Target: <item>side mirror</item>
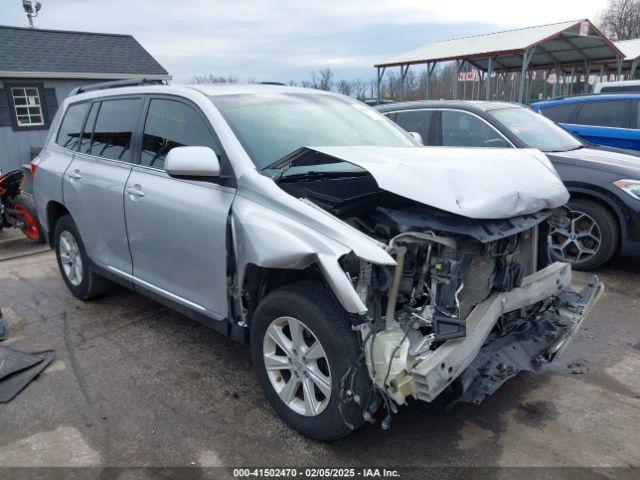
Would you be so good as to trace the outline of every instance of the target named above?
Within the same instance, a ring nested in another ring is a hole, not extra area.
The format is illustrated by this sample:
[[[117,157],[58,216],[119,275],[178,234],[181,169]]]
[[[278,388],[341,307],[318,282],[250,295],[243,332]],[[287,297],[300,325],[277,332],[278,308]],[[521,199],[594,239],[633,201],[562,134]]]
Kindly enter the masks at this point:
[[[220,164],[216,154],[211,148],[198,146],[184,146],[182,147],[176,147],[170,150],[166,157],[164,167],[167,174],[173,177],[218,177],[220,174]]]
[[[423,139],[420,133],[416,132],[408,132],[410,136],[414,138],[420,145],[424,145],[423,140]]]

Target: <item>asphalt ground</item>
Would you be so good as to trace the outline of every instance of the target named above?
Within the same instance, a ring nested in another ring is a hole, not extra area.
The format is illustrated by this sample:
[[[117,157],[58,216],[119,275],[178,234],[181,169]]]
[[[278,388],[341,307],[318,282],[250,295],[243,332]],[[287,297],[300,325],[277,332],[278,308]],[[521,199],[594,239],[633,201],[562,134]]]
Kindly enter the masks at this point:
[[[597,272],[606,290],[564,354],[538,375],[523,375],[511,380],[480,406],[462,404],[447,414],[444,402],[414,403],[400,409],[387,433],[370,425],[331,445],[307,440],[281,422],[263,396],[254,375],[247,346],[236,343],[136,293],[119,288],[97,301],[85,302],[73,298],[60,277],[53,252],[7,231],[0,233],[0,303],[11,337],[1,344],[25,351],[56,350],[56,360],[9,404],[0,405],[0,468],[16,477],[24,470],[5,470],[9,467],[85,467],[64,472],[91,472],[104,479],[102,467],[288,467],[323,466],[410,468],[435,467],[478,467],[487,478],[497,478],[495,467],[549,467],[550,479],[561,472],[573,478],[637,478],[629,467],[640,467],[640,260],[616,258]],[[147,478],[147,470],[133,470],[134,477],[115,469],[112,478]],[[584,286],[591,274],[574,273],[575,286]],[[232,476],[231,470],[206,470],[214,476]],[[524,468],[508,472],[531,472]]]

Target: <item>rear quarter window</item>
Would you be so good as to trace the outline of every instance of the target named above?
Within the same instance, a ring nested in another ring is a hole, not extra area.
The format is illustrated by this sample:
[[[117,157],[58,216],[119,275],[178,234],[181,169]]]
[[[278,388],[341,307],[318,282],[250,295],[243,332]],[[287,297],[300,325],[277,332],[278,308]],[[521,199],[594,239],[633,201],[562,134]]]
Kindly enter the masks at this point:
[[[574,112],[577,104],[565,104],[563,105],[557,105],[544,108],[541,108],[540,111],[544,116],[557,123],[569,123]]]
[[[87,103],[75,104],[69,106],[65,113],[56,138],[56,143],[61,146],[72,150],[76,150],[79,144],[83,123],[91,103]]]

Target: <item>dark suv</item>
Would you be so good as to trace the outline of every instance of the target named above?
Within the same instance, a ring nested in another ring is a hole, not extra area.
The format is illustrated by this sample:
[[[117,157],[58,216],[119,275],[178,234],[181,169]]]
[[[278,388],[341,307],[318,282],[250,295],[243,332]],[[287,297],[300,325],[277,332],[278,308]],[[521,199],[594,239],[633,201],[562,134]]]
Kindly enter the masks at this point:
[[[521,105],[504,102],[438,101],[419,101],[380,106],[379,110],[408,131],[421,134],[424,146],[537,148],[546,153],[560,175],[571,195],[569,204],[574,219],[568,229],[554,229],[551,236],[552,253],[556,258],[572,262],[575,269],[593,269],[607,261],[617,252],[623,255],[640,255],[640,157],[632,152],[594,146],[574,136],[546,118]]]

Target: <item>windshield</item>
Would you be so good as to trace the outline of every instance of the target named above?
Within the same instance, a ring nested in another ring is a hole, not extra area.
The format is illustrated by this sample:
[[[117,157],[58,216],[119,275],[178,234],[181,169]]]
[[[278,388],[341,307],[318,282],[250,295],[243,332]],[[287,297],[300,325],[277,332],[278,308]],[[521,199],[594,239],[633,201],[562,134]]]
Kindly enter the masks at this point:
[[[573,150],[582,147],[583,144],[561,127],[545,117],[527,108],[514,107],[516,108],[510,108],[494,110],[487,112],[514,134],[529,147],[536,148],[544,152],[563,151]]]
[[[369,107],[350,98],[316,93],[261,93],[214,96],[210,98],[220,111],[257,167],[261,169],[304,146],[415,146],[411,139],[388,119]]]

